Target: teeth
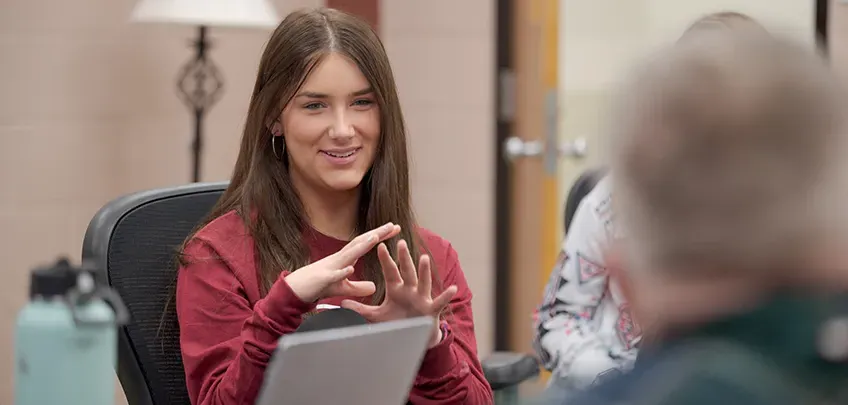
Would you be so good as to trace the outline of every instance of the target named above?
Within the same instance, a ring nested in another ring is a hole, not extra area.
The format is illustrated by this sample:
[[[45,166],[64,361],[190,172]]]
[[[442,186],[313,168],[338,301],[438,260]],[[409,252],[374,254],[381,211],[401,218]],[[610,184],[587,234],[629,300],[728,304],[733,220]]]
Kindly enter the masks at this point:
[[[333,157],[341,158],[345,158],[350,156],[354,154],[355,150],[353,151],[351,151],[345,154],[336,154],[328,152],[324,152],[327,154]]]

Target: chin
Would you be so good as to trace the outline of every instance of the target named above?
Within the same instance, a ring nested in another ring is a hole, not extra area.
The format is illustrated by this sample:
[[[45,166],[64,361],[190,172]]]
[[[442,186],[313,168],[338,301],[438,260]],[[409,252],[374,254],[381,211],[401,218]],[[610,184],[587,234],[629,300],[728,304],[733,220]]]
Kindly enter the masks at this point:
[[[340,176],[334,176],[331,178],[325,178],[324,182],[330,190],[341,192],[354,190],[359,187],[365,174],[358,174],[351,173]]]

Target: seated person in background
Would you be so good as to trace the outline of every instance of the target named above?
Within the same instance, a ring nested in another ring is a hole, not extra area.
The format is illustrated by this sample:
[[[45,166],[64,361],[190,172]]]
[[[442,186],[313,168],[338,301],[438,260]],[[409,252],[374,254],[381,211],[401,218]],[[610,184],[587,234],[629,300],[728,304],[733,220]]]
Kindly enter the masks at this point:
[[[640,354],[633,371],[610,379],[562,404],[733,405],[848,404],[848,221],[848,161],[843,157],[848,145],[848,124],[843,90],[823,61],[807,47],[776,39],[744,34],[717,36],[673,48],[651,59],[626,86],[610,119],[612,124],[614,209],[618,223],[632,236],[617,246],[621,281],[634,313],[653,340]]]
[[[535,333],[534,346],[545,367],[554,373],[550,382],[551,396],[561,397],[590,385],[606,376],[614,375],[631,367],[642,339],[641,329],[615,281],[609,279],[609,266],[604,259],[618,230],[613,221],[611,179],[607,175],[581,202],[576,212],[559,258],[546,287],[544,298],[535,315]],[[733,12],[721,12],[704,16],[690,25],[679,41],[697,40],[701,34],[718,30],[722,32],[753,32],[766,33],[765,28],[746,15]]]
[[[271,36],[261,60],[232,181],[208,219],[184,244],[177,281],[176,304],[188,390],[193,405],[243,405],[255,403],[267,364],[281,336],[296,331],[303,317],[315,309],[317,303],[340,305],[358,312],[372,323],[428,315],[440,320],[433,328],[432,337],[409,397],[410,404],[492,404],[492,393],[478,359],[471,305],[472,298],[455,251],[445,239],[417,225],[411,209],[406,132],[389,60],[377,35],[365,21],[329,8],[297,11],[287,16]]]
[[[545,367],[553,372],[550,389],[566,393],[589,386],[599,375],[627,368],[635,359],[640,336],[638,326],[630,315],[626,303],[614,283],[610,283],[604,256],[614,237],[611,206],[611,178],[607,177],[600,181],[578,206],[555,269],[547,285],[544,299],[536,314],[536,332],[534,345]]]

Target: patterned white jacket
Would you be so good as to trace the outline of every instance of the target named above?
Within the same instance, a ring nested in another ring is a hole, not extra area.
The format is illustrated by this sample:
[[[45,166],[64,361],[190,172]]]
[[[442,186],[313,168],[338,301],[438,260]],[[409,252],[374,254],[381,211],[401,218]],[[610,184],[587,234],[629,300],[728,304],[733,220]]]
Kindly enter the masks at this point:
[[[562,249],[545,290],[543,301],[534,315],[535,332],[534,346],[545,368],[553,372],[554,379],[560,387],[568,389],[584,389],[604,376],[629,369],[635,359],[642,332],[632,318],[629,308],[616,284],[610,282],[604,259],[605,250],[618,235],[613,225],[611,178],[607,176],[584,198],[577,209]]]

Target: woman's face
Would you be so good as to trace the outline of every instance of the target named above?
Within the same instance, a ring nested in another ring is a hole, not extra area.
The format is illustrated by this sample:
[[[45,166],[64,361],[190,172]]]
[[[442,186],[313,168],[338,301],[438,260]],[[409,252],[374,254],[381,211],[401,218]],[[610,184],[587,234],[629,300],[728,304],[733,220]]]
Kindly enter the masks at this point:
[[[316,65],[292,100],[284,108],[280,118],[274,125],[272,133],[283,136],[289,161],[289,167],[293,182],[299,186],[312,188],[316,191],[347,191],[357,188],[374,161],[381,131],[380,124],[380,111],[369,83],[354,62],[337,53],[330,53]]]

